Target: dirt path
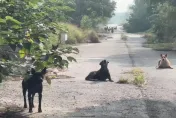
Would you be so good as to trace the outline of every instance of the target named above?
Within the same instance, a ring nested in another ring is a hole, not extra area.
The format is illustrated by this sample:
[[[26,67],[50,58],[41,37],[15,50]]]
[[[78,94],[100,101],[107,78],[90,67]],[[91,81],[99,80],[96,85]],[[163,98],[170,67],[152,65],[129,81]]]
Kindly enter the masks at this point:
[[[120,34],[114,34],[111,39],[106,40],[101,43],[97,44],[86,44],[78,46],[80,54],[76,56],[78,63],[72,63],[67,71],[61,74],[66,74],[75,78],[59,80],[53,80],[50,88],[44,81],[43,104],[42,102],[43,113],[39,114],[37,112],[37,106],[38,100],[36,95],[35,100],[35,107],[33,115],[28,113],[28,109],[22,110],[21,109],[23,106],[23,99],[21,89],[21,81],[9,81],[4,83],[0,90],[0,105],[7,104],[10,108],[15,107],[19,107],[19,112],[9,112],[9,117],[12,116],[11,118],[25,118],[29,117],[46,118],[79,118],[84,117],[95,118],[175,118],[176,114],[175,109],[175,99],[176,79],[173,78],[176,77],[175,70],[156,70],[155,67],[160,52],[157,52],[141,47],[142,40],[136,35],[129,35],[129,39],[126,46],[123,41],[120,40]],[[141,89],[133,85],[124,85],[108,82],[89,82],[84,80],[85,77],[90,71],[99,69],[99,62],[104,59],[110,60],[109,67],[113,81],[117,82],[122,75],[123,72],[131,70],[133,66],[139,67],[143,69],[148,75],[148,82],[147,86]],[[174,62],[174,53],[169,52],[168,56],[170,57],[172,62]]]

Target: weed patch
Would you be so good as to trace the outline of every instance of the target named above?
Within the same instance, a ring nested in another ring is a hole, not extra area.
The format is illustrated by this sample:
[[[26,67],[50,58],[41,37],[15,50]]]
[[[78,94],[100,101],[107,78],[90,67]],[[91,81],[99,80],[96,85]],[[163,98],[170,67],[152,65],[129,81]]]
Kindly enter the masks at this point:
[[[130,82],[129,83],[129,79],[120,78],[120,79],[117,83],[123,84],[127,84],[131,83],[140,87],[144,85],[145,84],[145,80],[144,71],[142,69],[138,68],[135,68],[130,71],[122,73],[126,75],[128,75],[126,74],[131,75],[130,80],[132,77],[132,81]]]
[[[117,83],[122,84],[129,84],[129,83],[128,79],[126,79],[122,77],[121,77]]]

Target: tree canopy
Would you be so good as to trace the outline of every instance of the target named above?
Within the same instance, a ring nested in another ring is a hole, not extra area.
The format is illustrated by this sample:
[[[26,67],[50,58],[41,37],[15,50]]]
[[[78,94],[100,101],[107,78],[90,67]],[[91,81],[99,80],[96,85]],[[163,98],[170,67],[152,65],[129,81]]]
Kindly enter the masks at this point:
[[[135,4],[134,5],[130,7],[131,11],[131,15],[128,20],[127,18],[127,22],[128,23],[124,24],[124,29],[128,32],[141,32],[149,30],[156,35],[155,43],[156,42],[175,42],[176,30],[175,31],[176,23],[175,25],[176,15],[175,17],[176,11],[176,2],[173,0],[135,0]]]

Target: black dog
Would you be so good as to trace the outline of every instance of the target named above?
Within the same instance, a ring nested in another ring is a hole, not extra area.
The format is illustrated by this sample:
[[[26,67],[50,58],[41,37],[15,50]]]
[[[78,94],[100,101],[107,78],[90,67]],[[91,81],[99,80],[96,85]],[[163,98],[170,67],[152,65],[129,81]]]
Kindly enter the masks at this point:
[[[85,80],[92,81],[106,81],[106,79],[109,79],[110,82],[113,82],[113,80],[112,80],[109,72],[108,67],[107,67],[109,62],[106,60],[104,60],[100,62],[101,68],[97,71],[93,71],[89,73],[89,74],[85,79]]]
[[[33,102],[35,94],[36,93],[40,94],[39,95],[39,101],[38,112],[42,112],[41,106],[42,96],[43,84],[42,84],[44,76],[46,73],[46,67],[40,72],[36,72],[35,69],[32,68],[31,70],[31,74],[32,74],[27,80],[23,79],[22,83],[22,87],[24,99],[24,108],[27,108],[26,97],[26,92],[28,89],[28,93],[29,107],[29,112],[32,113],[32,109],[34,106]],[[28,73],[29,75],[29,72]]]

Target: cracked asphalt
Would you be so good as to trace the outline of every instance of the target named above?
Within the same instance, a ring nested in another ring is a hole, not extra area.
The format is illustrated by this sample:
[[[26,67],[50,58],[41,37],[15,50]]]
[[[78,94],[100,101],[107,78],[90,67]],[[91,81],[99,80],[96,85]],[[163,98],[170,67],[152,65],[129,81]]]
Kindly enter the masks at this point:
[[[78,62],[70,65],[67,71],[59,73],[74,77],[69,79],[53,79],[51,86],[47,85],[46,81],[44,81],[44,88],[42,106],[43,113],[37,113],[38,98],[35,95],[35,106],[33,114],[29,114],[27,109],[22,109],[23,105],[23,100],[21,88],[21,81],[8,81],[3,83],[0,88],[0,105],[3,106],[9,106],[10,109],[14,108],[19,110],[17,111],[13,110],[5,115],[0,115],[5,118],[53,118],[85,118],[83,117],[92,118],[176,118],[176,71],[169,69],[157,70],[155,69],[160,53],[167,53],[169,59],[172,63],[172,67],[176,68],[176,53],[172,51],[166,52],[156,51],[142,47],[142,43],[145,41],[140,35],[132,34],[128,34],[128,40],[126,43],[120,39],[120,34],[115,33],[107,40],[103,40],[102,43],[94,44],[82,44],[78,46],[80,54],[75,56]],[[145,73],[147,80],[147,84],[142,88],[129,84],[117,84],[117,82],[123,74],[123,72],[129,71],[135,67],[141,68]],[[91,71],[99,69],[99,62],[104,59],[106,59],[110,62],[108,66],[114,83],[108,82],[90,82],[84,80],[88,73]],[[0,107],[0,113],[2,108]]]

